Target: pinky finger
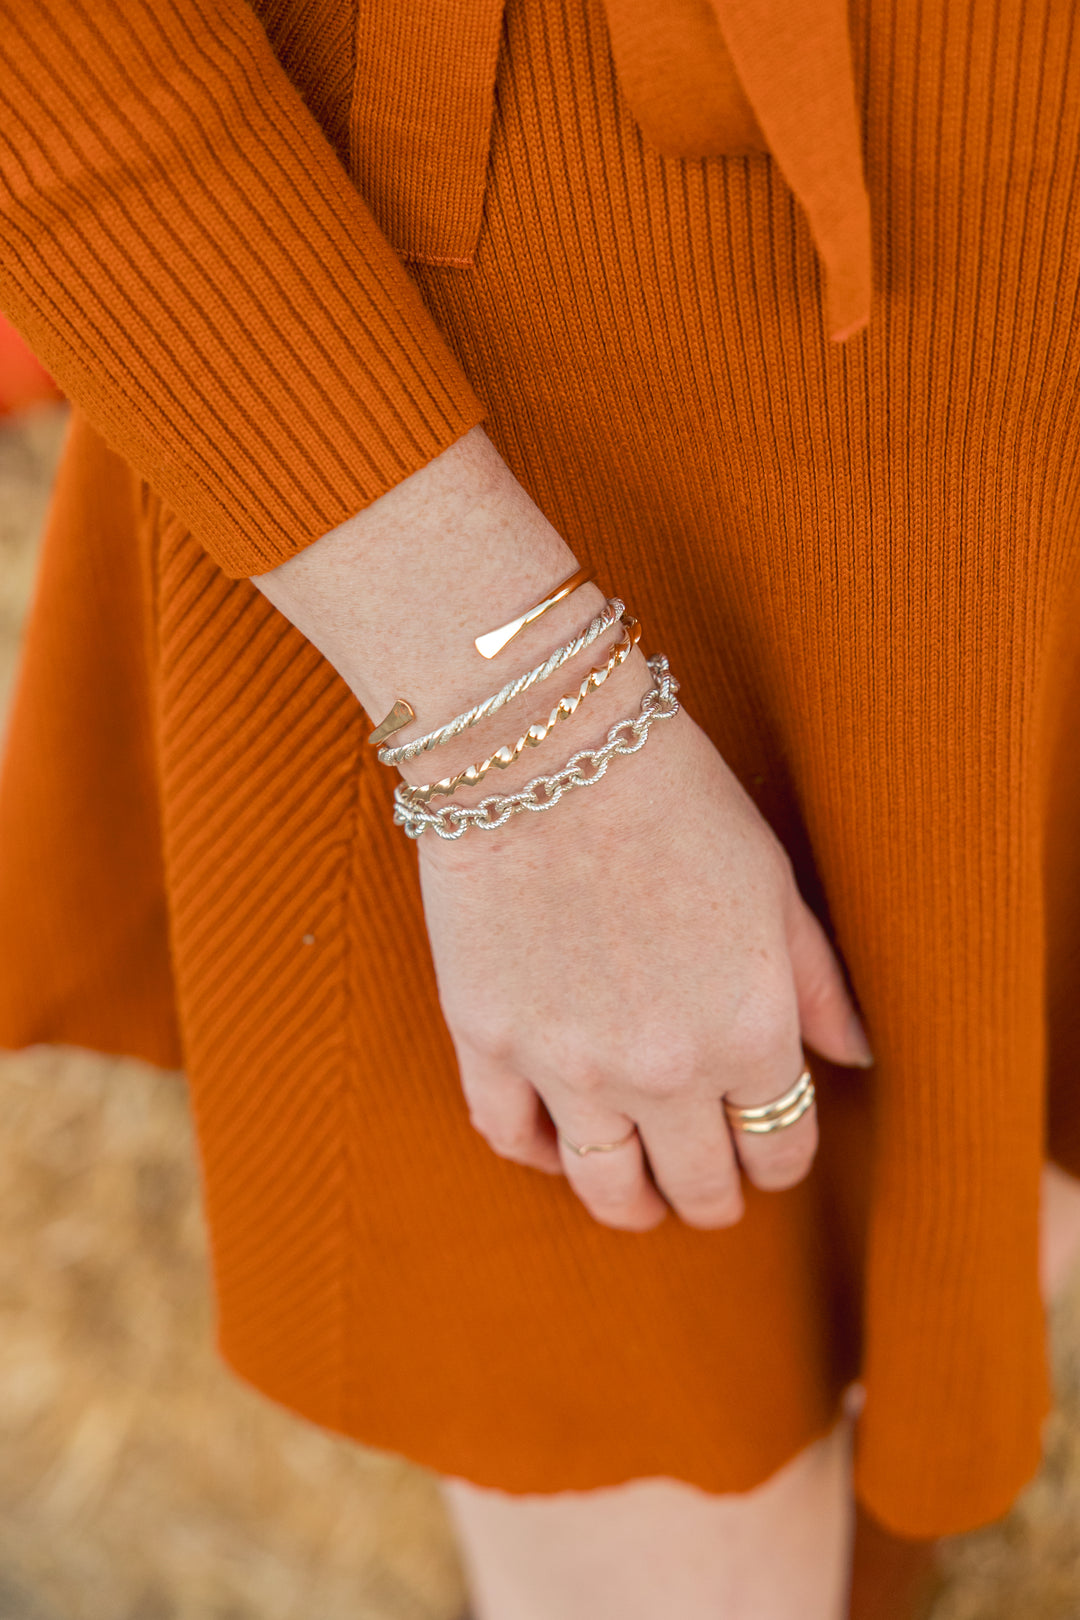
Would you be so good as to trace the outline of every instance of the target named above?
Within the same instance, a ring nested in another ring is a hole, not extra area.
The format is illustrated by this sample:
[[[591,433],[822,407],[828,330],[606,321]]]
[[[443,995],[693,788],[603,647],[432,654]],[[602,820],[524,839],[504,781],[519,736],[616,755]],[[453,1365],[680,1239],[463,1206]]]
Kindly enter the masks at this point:
[[[563,1168],[554,1128],[539,1096],[532,1085],[497,1062],[458,1050],[462,1085],[473,1126],[499,1157],[552,1174],[562,1174]]]

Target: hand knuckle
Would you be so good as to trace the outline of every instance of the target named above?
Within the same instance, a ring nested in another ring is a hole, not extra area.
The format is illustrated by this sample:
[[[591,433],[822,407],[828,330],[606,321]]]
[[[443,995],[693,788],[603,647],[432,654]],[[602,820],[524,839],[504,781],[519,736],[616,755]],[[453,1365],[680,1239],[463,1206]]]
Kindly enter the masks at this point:
[[[651,1102],[665,1102],[686,1094],[690,1079],[685,1072],[670,1068],[651,1070],[635,1069],[632,1079],[634,1092]]]
[[[701,1069],[699,1054],[688,1041],[676,1038],[642,1044],[635,1051],[631,1078],[636,1089],[660,1100],[685,1094],[692,1086]]]
[[[565,1063],[560,1076],[562,1082],[570,1093],[576,1097],[591,1100],[595,1098],[607,1087],[609,1080],[607,1073],[601,1065],[579,1055]]]
[[[467,1053],[487,1062],[513,1068],[516,1038],[514,1028],[497,1019],[478,1017],[475,1008],[470,1007],[468,1018],[454,1016],[453,1009],[444,1002],[442,1008],[448,1027],[453,1031],[455,1042]]]
[[[792,1043],[794,1000],[789,985],[782,994],[772,990],[757,993],[744,999],[729,1027],[725,1042],[729,1061],[760,1068],[774,1060],[781,1064]]]

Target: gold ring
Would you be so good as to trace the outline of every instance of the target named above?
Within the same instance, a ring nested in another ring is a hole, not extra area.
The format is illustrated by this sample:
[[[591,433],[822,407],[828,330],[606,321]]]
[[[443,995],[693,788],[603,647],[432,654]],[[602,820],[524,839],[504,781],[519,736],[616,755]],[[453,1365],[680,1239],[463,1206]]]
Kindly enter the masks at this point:
[[[566,1147],[579,1156],[584,1156],[590,1153],[603,1153],[610,1152],[627,1145],[636,1134],[637,1128],[635,1124],[624,1137],[614,1142],[597,1144],[576,1144],[560,1132],[558,1133],[559,1139]]]
[[[788,1091],[771,1101],[757,1106],[740,1107],[723,1098],[725,1113],[732,1128],[748,1134],[768,1134],[791,1126],[808,1111],[815,1101],[815,1089],[809,1068],[804,1068],[796,1081]]]

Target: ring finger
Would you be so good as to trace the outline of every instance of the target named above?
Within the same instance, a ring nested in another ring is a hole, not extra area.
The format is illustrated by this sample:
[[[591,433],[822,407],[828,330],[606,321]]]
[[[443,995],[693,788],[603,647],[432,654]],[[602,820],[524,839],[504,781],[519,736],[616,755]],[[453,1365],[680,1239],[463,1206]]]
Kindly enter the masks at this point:
[[[736,1151],[750,1181],[763,1190],[781,1190],[797,1183],[808,1173],[816,1151],[818,1139],[817,1115],[812,1081],[800,1055],[788,1071],[798,1077],[778,1089],[774,1081],[755,1087],[748,1085],[734,1087],[724,1095],[725,1110]]]

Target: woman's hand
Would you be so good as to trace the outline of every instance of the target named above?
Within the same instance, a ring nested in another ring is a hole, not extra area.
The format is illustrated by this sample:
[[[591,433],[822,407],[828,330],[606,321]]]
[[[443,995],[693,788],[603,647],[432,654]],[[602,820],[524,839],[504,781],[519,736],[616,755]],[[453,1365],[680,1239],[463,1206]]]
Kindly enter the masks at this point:
[[[771,831],[705,736],[682,712],[654,725],[642,751],[615,760],[596,788],[570,792],[547,814],[517,816],[496,832],[471,829],[455,844],[426,833],[418,843],[424,898],[440,991],[474,1121],[497,1152],[522,1163],[565,1173],[594,1216],[608,1224],[640,1230],[660,1221],[668,1201],[688,1223],[716,1227],[738,1219],[741,1208],[735,1149],[751,1179],[764,1188],[788,1187],[808,1170],[817,1140],[814,1111],[783,1132],[732,1139],[720,1099],[750,1106],[784,1094],[802,1069],[800,1038],[834,1061],[859,1064],[869,1058],[832,951],[796,890],[788,860]],[[333,663],[375,721],[402,695],[413,703],[422,729],[444,721],[542,659],[595,615],[604,599],[597,585],[586,584],[526,630],[492,666],[479,657],[473,638],[533,603],[578,567],[574,553],[518,483],[481,428],[475,428],[363,511],[254,582]],[[471,803],[561,765],[574,751],[601,743],[614,722],[633,715],[651,682],[637,650],[543,747],[457,799]],[[554,681],[401,770],[413,784],[460,770],[548,713]],[[550,1121],[573,1143],[607,1143],[638,1127],[625,1148],[580,1157],[559,1143]],[[618,636],[614,632],[565,667],[564,693]]]
[[[840,1064],[865,1064],[871,1057],[826,935],[799,895],[783,848],[711,743],[684,712],[654,729],[640,753],[616,759],[596,790],[569,792],[550,813],[518,817],[494,833],[472,829],[452,845],[426,833],[419,843],[423,896],[443,1009],[454,1041],[473,1123],[498,1154],[526,1165],[566,1175],[594,1218],[610,1226],[641,1231],[659,1223],[669,1203],[684,1221],[699,1227],[725,1227],[743,1213],[737,1159],[756,1186],[777,1190],[801,1180],[812,1162],[817,1138],[815,1111],[771,1136],[731,1133],[720,1099],[755,1106],[788,1091],[803,1066],[801,1040]],[[558,1139],[557,1131],[577,1144],[616,1142],[635,1126],[638,1132],[619,1150],[579,1156]],[[621,685],[615,718],[634,713],[647,681]]]

